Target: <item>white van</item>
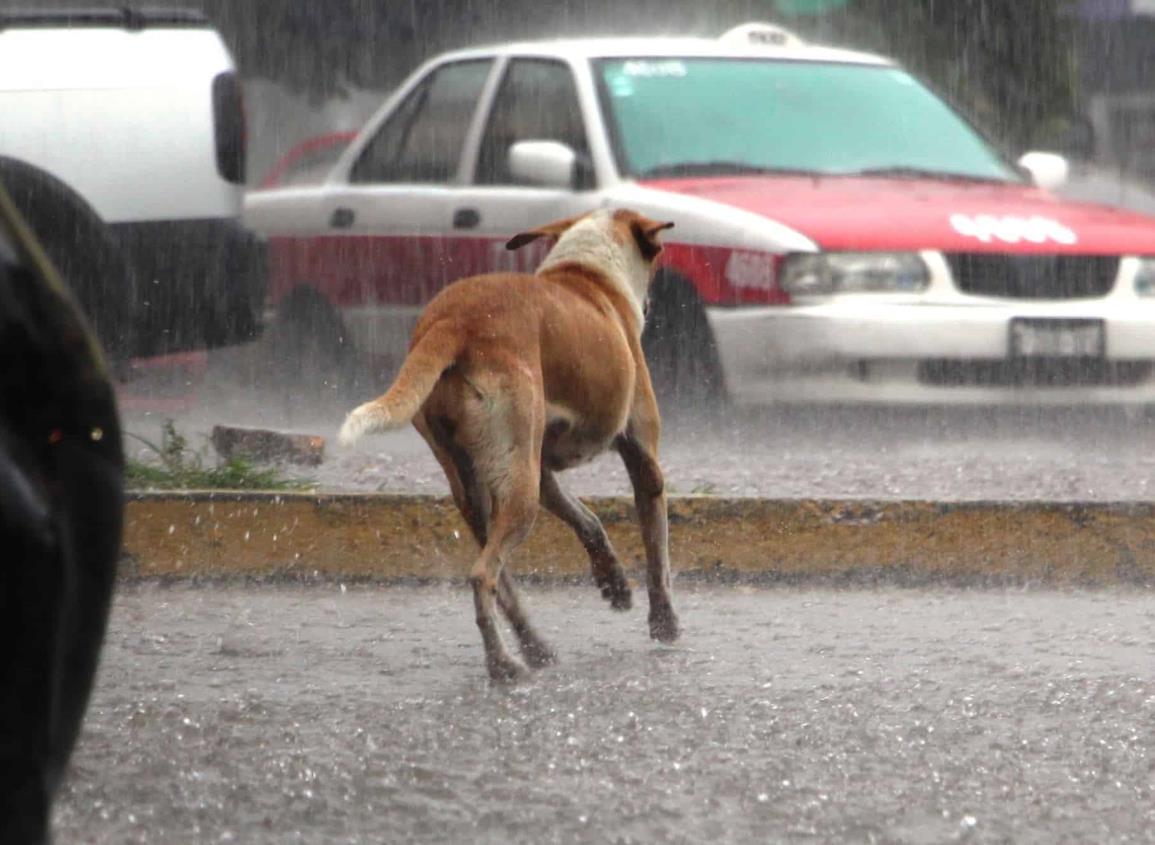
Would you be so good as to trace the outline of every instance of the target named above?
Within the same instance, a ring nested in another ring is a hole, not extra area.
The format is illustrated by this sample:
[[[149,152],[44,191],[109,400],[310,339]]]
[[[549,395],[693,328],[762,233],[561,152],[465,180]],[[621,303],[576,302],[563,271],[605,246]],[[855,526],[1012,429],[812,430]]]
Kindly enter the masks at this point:
[[[89,10],[0,11],[0,177],[85,306],[106,345],[116,354],[145,355],[226,343],[253,335],[264,295],[251,241],[239,223],[245,177],[245,130],[240,87],[233,60],[219,35],[199,12],[176,10]]]

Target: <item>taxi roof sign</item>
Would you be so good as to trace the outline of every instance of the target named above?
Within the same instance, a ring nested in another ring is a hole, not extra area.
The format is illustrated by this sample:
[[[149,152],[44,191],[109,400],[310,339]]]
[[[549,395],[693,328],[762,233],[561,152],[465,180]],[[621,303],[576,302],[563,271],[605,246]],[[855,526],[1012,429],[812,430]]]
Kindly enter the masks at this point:
[[[762,46],[779,48],[804,46],[805,42],[793,32],[775,24],[764,22],[750,22],[733,27],[722,34],[719,40],[725,43],[738,45],[753,46]]]

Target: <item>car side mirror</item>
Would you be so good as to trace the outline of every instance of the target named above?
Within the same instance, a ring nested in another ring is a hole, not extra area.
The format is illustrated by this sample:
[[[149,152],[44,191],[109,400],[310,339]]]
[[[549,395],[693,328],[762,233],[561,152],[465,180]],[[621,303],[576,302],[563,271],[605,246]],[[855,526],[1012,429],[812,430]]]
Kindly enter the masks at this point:
[[[510,146],[508,153],[509,172],[517,182],[556,188],[569,189],[574,188],[577,156],[574,150],[562,142],[550,140],[528,140],[516,142]]]
[[[1064,156],[1054,153],[1035,151],[1024,153],[1018,160],[1018,165],[1030,174],[1035,185],[1045,190],[1054,190],[1067,183],[1070,167],[1068,160]]]

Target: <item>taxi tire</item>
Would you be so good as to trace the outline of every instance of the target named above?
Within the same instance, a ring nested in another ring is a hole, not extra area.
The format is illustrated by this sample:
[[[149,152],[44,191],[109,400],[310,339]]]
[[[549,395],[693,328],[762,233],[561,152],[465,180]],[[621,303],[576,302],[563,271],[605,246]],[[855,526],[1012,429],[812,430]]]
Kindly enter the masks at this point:
[[[651,285],[645,328],[642,338],[642,345],[660,409],[664,415],[713,414],[728,406],[728,397],[716,342],[701,301],[692,283],[678,272],[664,268],[658,270]]]

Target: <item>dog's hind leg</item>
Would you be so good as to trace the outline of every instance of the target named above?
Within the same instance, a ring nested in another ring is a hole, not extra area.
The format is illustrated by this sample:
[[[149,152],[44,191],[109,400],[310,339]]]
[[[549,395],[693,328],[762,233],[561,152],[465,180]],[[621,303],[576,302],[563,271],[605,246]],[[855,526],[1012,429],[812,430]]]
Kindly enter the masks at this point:
[[[470,581],[473,590],[477,624],[482,636],[488,672],[494,681],[512,681],[526,673],[525,667],[509,655],[496,624],[493,606],[500,574],[500,562],[496,546],[488,542],[490,535],[488,522],[491,510],[488,494],[477,482],[472,461],[462,447],[454,442],[452,435],[442,420],[430,420],[421,413],[414,418],[414,426],[426,441],[445,473],[455,502],[472,534],[482,550],[471,572]]]
[[[614,609],[627,610],[632,606],[631,589],[619,559],[600,521],[578,498],[561,488],[554,473],[543,466],[541,477],[540,491],[543,506],[573,529],[589,555],[595,584]]]
[[[530,487],[525,478],[510,478],[510,489],[494,496],[493,518],[490,525],[488,540],[471,570],[470,581],[474,592],[476,619],[483,640],[488,671],[495,681],[514,680],[526,672],[524,666],[508,654],[495,620],[495,604],[503,568],[511,552],[526,536],[533,524],[538,506],[536,483]]]
[[[497,599],[500,606],[519,640],[522,653],[527,663],[534,668],[540,668],[557,662],[557,656],[553,649],[543,640],[530,623],[521,606],[519,594],[513,579],[508,570],[503,568],[499,577]]]
[[[414,421],[415,426],[426,440],[446,475],[456,504],[479,546],[485,547],[488,534],[488,522],[491,506],[489,491],[479,483],[472,461],[462,447],[453,440],[452,433],[444,421],[439,419],[428,421],[420,414]],[[530,667],[539,668],[556,662],[556,655],[531,625],[521,605],[519,595],[511,575],[503,568],[498,582],[497,601],[519,640],[522,653]]]
[[[508,521],[503,519],[503,526],[493,533],[491,541],[483,548],[471,571],[470,582],[474,596],[476,622],[482,637],[487,669],[492,680],[500,682],[517,680],[527,672],[525,666],[508,653],[496,621],[495,606],[496,594],[502,566],[502,553],[508,531],[505,527]]]
[[[548,651],[530,627],[511,589],[500,590],[504,567],[511,553],[532,529],[539,508],[540,454],[544,425],[544,399],[518,372],[492,392],[504,399],[496,409],[491,404],[480,420],[475,419],[457,437],[477,471],[478,483],[487,486],[491,503],[491,515],[485,544],[471,571],[470,580],[473,587],[478,624],[485,648],[487,666],[492,679],[497,681],[514,680],[525,671],[524,666],[507,653],[495,620],[495,604],[499,599],[524,645],[528,635],[532,651],[538,651],[537,657],[543,660]]]
[[[491,505],[488,491],[478,483],[475,467],[465,450],[453,440],[453,433],[447,421],[439,418],[427,419],[424,414],[418,414],[413,421],[414,426],[426,441],[445,474],[450,486],[454,501],[479,547],[486,546]]]

